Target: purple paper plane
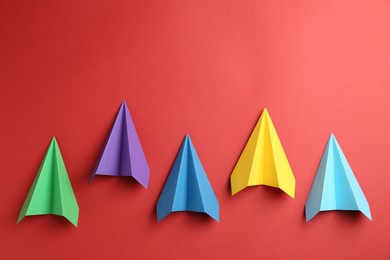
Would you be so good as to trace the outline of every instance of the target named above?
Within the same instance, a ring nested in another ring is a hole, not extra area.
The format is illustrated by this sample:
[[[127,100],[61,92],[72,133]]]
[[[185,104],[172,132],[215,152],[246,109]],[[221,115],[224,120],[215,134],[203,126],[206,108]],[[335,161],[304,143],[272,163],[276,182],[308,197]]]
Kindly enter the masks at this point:
[[[95,168],[90,178],[90,183],[95,175],[124,176],[132,176],[147,189],[150,172],[144,153],[142,148],[134,125],[129,111],[125,101],[123,101],[103,150]]]

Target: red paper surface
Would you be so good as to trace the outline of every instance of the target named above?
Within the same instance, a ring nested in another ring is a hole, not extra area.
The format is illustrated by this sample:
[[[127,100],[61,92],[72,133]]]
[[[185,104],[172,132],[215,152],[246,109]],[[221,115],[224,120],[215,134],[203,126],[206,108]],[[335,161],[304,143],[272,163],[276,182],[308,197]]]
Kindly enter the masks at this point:
[[[0,151],[1,171],[0,254],[2,259],[92,259],[234,259],[390,259],[389,159],[390,155],[390,1],[97,1],[0,1]],[[262,186],[249,188],[232,197],[229,182],[231,172],[262,110],[267,106],[297,180],[296,198],[292,199],[276,189]],[[338,212],[324,212],[305,224],[304,205],[330,131],[335,133],[371,206],[372,223],[360,213]],[[220,204],[220,223],[197,213],[173,213],[160,223],[156,221],[155,205],[186,132],[190,134]],[[75,228],[63,218],[52,216],[27,217],[17,226],[17,217],[53,134],[57,137],[80,208],[79,227]],[[151,170],[150,184],[147,190],[129,178],[97,177],[88,187],[87,183],[122,100],[127,101]]]

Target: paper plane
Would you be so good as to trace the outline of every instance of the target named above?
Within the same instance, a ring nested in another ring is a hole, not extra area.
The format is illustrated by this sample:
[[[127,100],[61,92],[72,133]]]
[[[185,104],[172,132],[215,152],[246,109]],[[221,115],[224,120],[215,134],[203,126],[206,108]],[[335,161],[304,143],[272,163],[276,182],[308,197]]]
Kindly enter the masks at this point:
[[[77,226],[78,222],[79,208],[69,179],[58,144],[54,136],[51,142],[32,185],[25,201],[22,207],[17,223],[18,223],[26,216],[52,214],[64,217],[70,221],[73,225]]]
[[[282,146],[275,129],[272,121],[266,108],[264,110],[253,131],[231,175],[231,187],[232,195],[234,195],[245,188],[249,186],[264,185],[279,188],[290,196],[294,198],[295,194],[295,178],[292,171]]]
[[[184,211],[200,212],[205,213],[219,222],[219,204],[198,156],[189,136],[186,135],[164,187],[157,203],[157,217],[159,222],[171,212]]]
[[[131,176],[147,189],[150,171],[131,116],[125,101],[123,101],[120,108],[115,121],[100,157],[90,178],[90,183],[95,175],[122,176]]]
[[[321,211],[340,210],[346,210],[361,211],[365,216],[371,220],[371,215],[368,202],[359,185],[350,166],[337,141],[334,135],[331,134],[325,149],[305,206],[306,218],[307,222],[312,219],[315,215]]]

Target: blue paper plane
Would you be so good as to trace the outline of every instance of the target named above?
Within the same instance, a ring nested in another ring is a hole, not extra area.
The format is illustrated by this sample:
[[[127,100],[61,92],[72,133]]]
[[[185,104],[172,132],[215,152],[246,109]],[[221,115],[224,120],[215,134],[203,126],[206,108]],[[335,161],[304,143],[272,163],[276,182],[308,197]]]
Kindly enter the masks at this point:
[[[219,222],[219,204],[198,156],[189,136],[186,135],[164,187],[157,203],[157,215],[158,221],[160,221],[172,212],[183,211],[189,211],[205,213]]]
[[[321,211],[340,210],[344,210],[361,211],[367,218],[372,219],[368,202],[357,181],[351,168],[334,135],[331,134],[325,149],[305,206],[306,218],[307,223],[312,218]]]

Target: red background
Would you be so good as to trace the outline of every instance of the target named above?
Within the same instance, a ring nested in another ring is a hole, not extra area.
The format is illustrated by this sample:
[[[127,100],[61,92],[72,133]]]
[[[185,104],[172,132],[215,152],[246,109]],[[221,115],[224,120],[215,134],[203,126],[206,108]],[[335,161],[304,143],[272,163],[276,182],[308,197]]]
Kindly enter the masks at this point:
[[[390,110],[390,1],[273,1],[0,1],[0,126],[1,196],[0,243],[2,259],[48,259],[54,257],[58,259],[114,259],[287,259],[390,259],[390,208],[389,204]],[[264,106],[268,108],[296,178],[296,198],[292,199],[279,190],[262,186],[249,188],[232,197],[230,193],[229,176]],[[325,145],[331,131],[335,133],[370,204],[373,222],[359,213],[337,212],[321,213],[305,224],[304,205]],[[156,222],[155,205],[186,132],[190,135],[220,203],[220,223],[197,213],[173,213],[160,223]],[[75,228],[63,218],[52,216],[26,217],[18,226],[15,221],[53,134],[57,137],[80,208],[79,227]],[[151,170],[150,184],[147,191],[130,178],[97,177],[87,186],[88,179],[111,127],[122,100],[127,101]]]

